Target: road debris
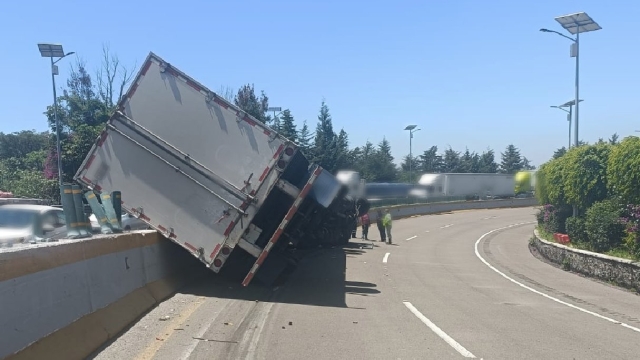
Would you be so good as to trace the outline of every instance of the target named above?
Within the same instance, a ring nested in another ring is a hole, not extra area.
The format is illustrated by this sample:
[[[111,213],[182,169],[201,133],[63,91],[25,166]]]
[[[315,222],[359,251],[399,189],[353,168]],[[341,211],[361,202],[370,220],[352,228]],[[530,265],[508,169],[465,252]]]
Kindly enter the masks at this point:
[[[170,316],[167,315],[162,317],[158,320],[162,321],[166,321],[170,319]]]

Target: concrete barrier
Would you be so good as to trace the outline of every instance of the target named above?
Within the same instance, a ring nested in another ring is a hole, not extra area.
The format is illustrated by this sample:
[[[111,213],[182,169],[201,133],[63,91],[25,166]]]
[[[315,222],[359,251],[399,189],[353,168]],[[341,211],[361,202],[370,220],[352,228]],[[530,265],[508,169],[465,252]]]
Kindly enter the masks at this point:
[[[488,200],[484,201],[469,201],[449,202],[422,204],[403,205],[375,208],[369,211],[370,218],[372,222],[377,220],[377,210],[389,209],[393,219],[397,219],[420,215],[425,215],[455,211],[481,209],[512,208],[537,206],[538,202],[536,198],[524,198],[522,199]]]
[[[124,329],[151,308],[172,294],[189,280],[187,274],[194,274],[195,267],[199,265],[188,253],[154,231],[145,231],[86,239],[64,241],[25,248],[4,249],[0,254],[0,358],[15,359],[81,359],[85,358]]]

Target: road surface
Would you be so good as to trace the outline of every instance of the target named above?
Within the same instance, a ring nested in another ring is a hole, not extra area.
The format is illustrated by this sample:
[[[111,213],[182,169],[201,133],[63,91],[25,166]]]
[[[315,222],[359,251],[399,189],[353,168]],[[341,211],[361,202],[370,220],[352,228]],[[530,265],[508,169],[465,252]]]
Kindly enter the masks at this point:
[[[632,359],[640,357],[640,297],[629,292],[561,270],[533,257],[526,246],[532,236],[535,208],[459,212],[394,221],[393,246],[376,241],[372,249],[360,248],[361,240],[354,241],[348,248],[320,250],[309,255],[284,287],[274,289],[257,286],[242,288],[238,282],[210,275],[160,305],[96,355],[95,359],[353,359]],[[369,232],[378,240],[377,228]]]

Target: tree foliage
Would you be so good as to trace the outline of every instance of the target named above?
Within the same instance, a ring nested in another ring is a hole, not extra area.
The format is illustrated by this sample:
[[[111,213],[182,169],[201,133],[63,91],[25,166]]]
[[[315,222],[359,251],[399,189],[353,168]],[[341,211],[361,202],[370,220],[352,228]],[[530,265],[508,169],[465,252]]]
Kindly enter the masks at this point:
[[[571,149],[562,159],[562,169],[561,173],[563,184],[565,198],[567,203],[577,206],[580,211],[584,211],[594,203],[603,200],[607,198],[607,162],[611,146],[605,143],[588,146],[583,146]]]
[[[620,144],[613,147],[609,156],[607,170],[608,186],[611,193],[622,199],[626,200],[627,203],[640,204],[640,138],[633,136],[624,139]]]
[[[501,153],[502,157],[500,168],[500,172],[508,174],[514,174],[520,170],[524,169],[525,165],[519,149],[512,144],[509,144],[505,150],[505,152]]]
[[[238,91],[234,99],[235,105],[239,107],[247,113],[263,123],[267,124],[272,120],[267,114],[267,110],[269,106],[269,101],[267,95],[262,91],[259,97],[257,96],[253,84],[244,84]]]
[[[280,120],[280,127],[278,130],[283,136],[292,141],[297,142],[298,135],[294,119],[289,109],[285,109],[282,113],[282,116]]]

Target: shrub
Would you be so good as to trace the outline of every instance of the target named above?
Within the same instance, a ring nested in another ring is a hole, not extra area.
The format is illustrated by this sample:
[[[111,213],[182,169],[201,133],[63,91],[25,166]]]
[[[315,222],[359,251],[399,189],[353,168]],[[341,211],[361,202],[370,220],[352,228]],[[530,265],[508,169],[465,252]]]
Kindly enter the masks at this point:
[[[552,233],[565,233],[566,228],[565,227],[566,220],[571,216],[572,211],[570,207],[564,206],[556,207],[550,204],[548,204],[543,206],[543,207],[536,215],[538,223],[545,232]]]
[[[640,204],[640,172],[637,170],[640,169],[640,138],[634,136],[625,138],[620,144],[613,147],[609,157],[607,171],[608,183],[609,191],[621,199],[624,199],[625,203],[631,203]]]
[[[566,220],[566,231],[569,236],[571,243],[585,243],[588,241],[585,222],[585,219],[581,217],[571,217]]]
[[[602,252],[608,251],[617,247],[621,244],[624,233],[624,226],[620,221],[622,210],[620,206],[615,201],[609,200],[605,200],[596,203],[586,211],[585,226],[588,240],[590,245],[595,251]]]
[[[607,164],[610,151],[612,146],[608,144],[583,145],[572,149],[563,157],[564,162],[562,175],[564,195],[567,203],[577,206],[581,213],[590,207],[593,203],[607,199]]]
[[[635,205],[629,204],[622,212],[622,216],[620,220],[625,229],[626,235],[623,240],[623,243],[625,247],[629,252],[637,257],[640,257],[640,205]]]

